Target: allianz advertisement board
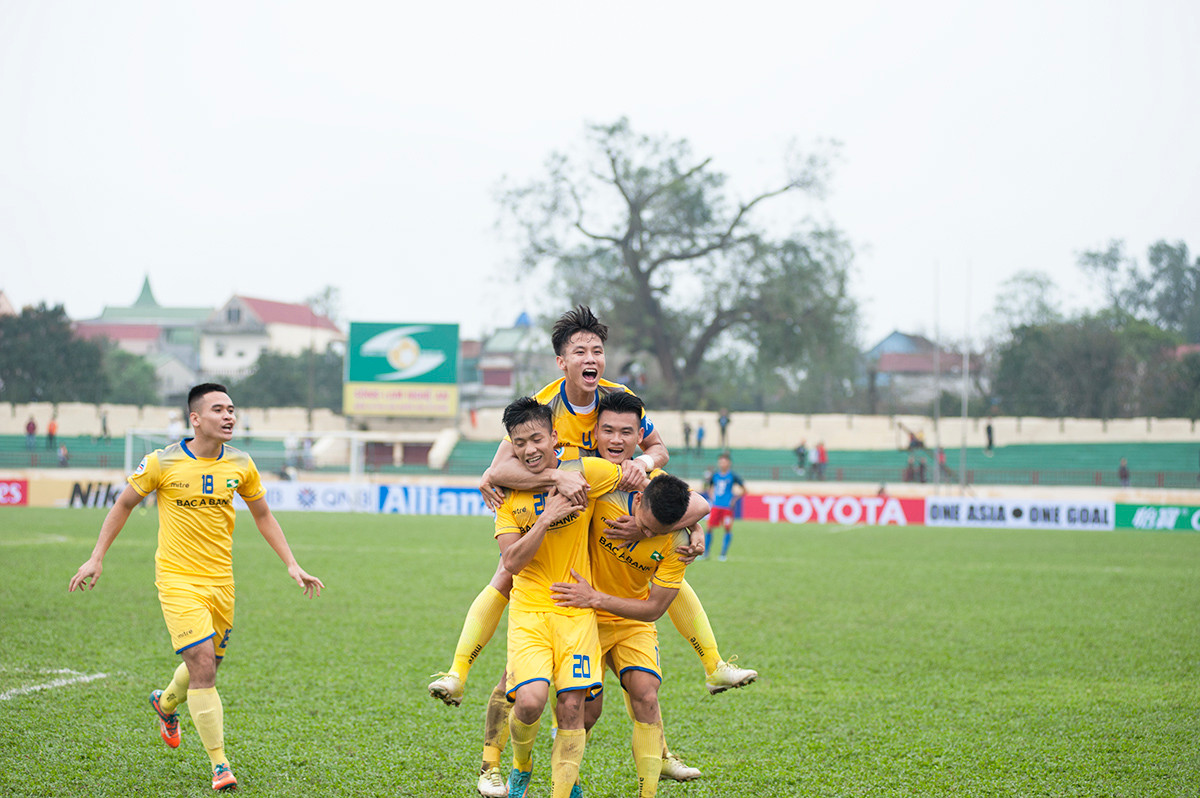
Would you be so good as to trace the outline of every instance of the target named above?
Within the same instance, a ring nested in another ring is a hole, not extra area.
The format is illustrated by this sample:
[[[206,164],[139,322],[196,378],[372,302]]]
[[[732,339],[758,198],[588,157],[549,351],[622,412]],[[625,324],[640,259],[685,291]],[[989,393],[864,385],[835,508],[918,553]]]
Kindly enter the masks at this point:
[[[454,417],[458,410],[458,365],[459,329],[457,324],[431,324],[350,322],[343,394],[344,414],[362,416]]]

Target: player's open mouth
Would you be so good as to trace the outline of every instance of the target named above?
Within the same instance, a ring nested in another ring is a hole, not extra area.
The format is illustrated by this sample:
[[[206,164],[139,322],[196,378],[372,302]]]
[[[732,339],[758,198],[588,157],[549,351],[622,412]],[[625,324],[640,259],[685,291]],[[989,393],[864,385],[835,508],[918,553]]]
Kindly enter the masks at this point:
[[[531,467],[536,465],[541,462],[542,458],[541,452],[536,454],[527,456],[525,460],[527,466]]]
[[[594,381],[598,379],[598,370],[593,368],[587,368],[582,371],[582,376],[585,380],[590,381]]]

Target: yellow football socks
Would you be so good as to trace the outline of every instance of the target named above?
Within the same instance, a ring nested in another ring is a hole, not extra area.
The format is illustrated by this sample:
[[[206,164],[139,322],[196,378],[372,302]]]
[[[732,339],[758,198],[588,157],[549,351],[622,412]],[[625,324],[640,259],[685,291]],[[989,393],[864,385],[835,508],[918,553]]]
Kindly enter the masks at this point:
[[[662,753],[665,748],[660,724],[646,724],[634,721],[632,735],[632,746],[638,780],[638,798],[654,798],[657,792],[657,788],[662,765]]]
[[[465,683],[470,668],[496,630],[508,601],[501,593],[489,584],[478,595],[472,603],[465,619],[456,648],[450,671],[455,674]]]
[[[190,675],[185,663],[181,663],[175,671],[171,682],[163,691],[159,700],[159,706],[167,714],[174,712],[178,706],[186,702]]]
[[[577,782],[586,742],[586,733],[584,729],[565,729],[559,728],[553,742],[551,754],[552,780],[552,798],[569,798],[573,787]]]
[[[513,713],[510,717],[510,732],[513,751],[513,767],[522,771],[530,771],[532,766],[532,752],[540,724],[540,718],[532,724],[524,724]]]
[[[668,608],[668,612],[672,622],[681,635],[689,642],[701,660],[707,675],[711,675],[721,662],[716,640],[707,615],[696,593],[685,579],[677,595]]]
[[[484,745],[482,759],[485,767],[498,767],[501,755],[509,739],[510,729],[509,721],[512,705],[507,699],[504,687],[497,685],[489,697],[485,713]]]
[[[214,688],[189,689],[188,694],[189,709],[196,729],[213,765],[228,764],[223,747],[223,707],[218,691]]]

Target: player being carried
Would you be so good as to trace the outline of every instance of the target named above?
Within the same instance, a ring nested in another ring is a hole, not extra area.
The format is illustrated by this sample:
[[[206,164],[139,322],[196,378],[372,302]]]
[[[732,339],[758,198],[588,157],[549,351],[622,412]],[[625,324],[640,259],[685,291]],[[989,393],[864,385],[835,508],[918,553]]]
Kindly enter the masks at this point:
[[[552,342],[563,377],[547,385],[534,396],[550,406],[559,445],[574,452],[593,449],[598,402],[604,394],[629,392],[626,387],[603,379],[607,330],[587,306],[580,306],[559,317],[552,330]],[[460,705],[469,670],[497,628],[507,603],[512,580],[501,562],[491,580],[472,603],[465,619],[450,668],[429,684],[429,693],[450,706]],[[685,581],[669,612],[672,622],[700,658],[705,669],[707,688],[711,694],[748,684],[757,678],[757,671],[737,667],[722,659],[707,614],[692,588]],[[554,468],[550,473],[530,474],[515,458],[510,440],[501,441],[492,464],[485,473],[479,489],[492,510],[503,500],[505,487],[529,490],[546,490],[553,487],[582,503],[585,485],[581,475]],[[483,761],[478,786],[483,796],[505,796],[497,762],[504,743],[508,707],[502,684],[494,689],[488,702]],[[630,480],[666,465],[670,455],[649,418],[642,417],[642,455],[623,463],[622,490],[631,488]],[[664,776],[678,780],[694,778],[700,773],[671,757],[664,760]],[[632,540],[642,538],[642,532],[629,516],[613,522],[612,536]]]
[[[249,455],[225,444],[232,438],[236,417],[233,403],[223,385],[204,383],[190,389],[187,406],[194,436],[145,456],[103,522],[93,553],[70,580],[68,590],[94,588],[103,571],[103,558],[135,508],[148,493],[157,492],[159,521],[155,582],[173,648],[183,658],[166,689],[151,692],[150,703],[158,718],[162,739],[173,749],[181,744],[178,709],[186,700],[198,735],[211,760],[213,790],[232,790],[238,785],[224,751],[222,701],[215,687],[215,675],[228,647],[234,616],[234,583],[232,569],[232,535],[235,517],[234,492],[244,499],[260,533],[285,564],[289,575],[310,596],[319,596],[324,583],[304,571],[294,557],[282,529],[267,504],[257,468]]]
[[[638,780],[638,798],[654,798],[664,758],[673,758],[666,747],[657,692],[662,679],[658,655],[658,639],[654,623],[666,610],[682,586],[684,570],[692,551],[686,529],[694,525],[696,538],[700,535],[698,522],[708,511],[708,503],[679,479],[656,468],[644,493],[614,490],[598,498],[588,534],[592,579],[573,572],[573,581],[553,585],[554,597],[559,606],[595,608],[596,612],[602,664],[617,673],[633,723],[632,746]],[[600,403],[596,437],[600,453],[606,460],[619,462],[628,457],[640,441],[641,400],[629,393],[607,395]],[[611,538],[607,520],[630,514],[649,537],[630,546]],[[585,729],[590,731],[602,709],[603,694],[585,706]]]

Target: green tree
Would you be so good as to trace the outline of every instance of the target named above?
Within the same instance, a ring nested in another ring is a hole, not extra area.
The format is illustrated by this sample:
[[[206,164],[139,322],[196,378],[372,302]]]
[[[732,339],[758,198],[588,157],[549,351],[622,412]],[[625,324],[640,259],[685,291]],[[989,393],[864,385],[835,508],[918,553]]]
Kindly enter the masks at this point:
[[[311,355],[307,352],[292,356],[267,351],[261,354],[257,360],[254,372],[230,387],[230,391],[241,405],[255,407],[305,407],[309,391],[310,365],[313,373],[313,407],[330,409],[340,414],[342,407],[343,356],[334,350]]]
[[[1124,254],[1124,241],[1112,240],[1105,250],[1085,251],[1079,255],[1078,264],[1088,275],[1101,282],[1110,308],[1120,314],[1126,314],[1147,320],[1192,342],[1200,342],[1200,258],[1192,261],[1187,245],[1180,240],[1173,244],[1161,239],[1149,247],[1147,254],[1147,268],[1143,269],[1134,258]]]
[[[504,215],[518,226],[525,267],[549,266],[563,306],[579,302],[591,305],[612,327],[612,345],[648,358],[653,368],[646,395],[651,402],[678,408],[685,395],[692,404],[704,405],[711,389],[712,359],[739,353],[758,375],[775,374],[783,382],[819,375],[827,388],[817,392],[832,402],[850,377],[857,308],[846,288],[853,253],[840,233],[794,215],[788,235],[772,239],[755,219],[765,203],[784,196],[821,196],[829,167],[823,156],[800,160],[776,187],[739,200],[710,160],[694,156],[688,141],[635,134],[626,118],[613,124],[589,126],[585,152],[575,156],[552,154],[544,179],[501,191]]]
[[[1063,317],[1057,297],[1055,283],[1046,273],[1034,271],[1020,271],[1002,283],[996,296],[993,311],[1003,335],[1022,326],[1037,326],[1061,321]]]
[[[1151,324],[1111,310],[1094,316],[1043,325],[1027,325],[1014,330],[1011,341],[1000,349],[995,390],[1004,413],[1025,416],[1112,418],[1148,414],[1160,400],[1151,386],[1163,383],[1162,370],[1168,366],[1165,355],[1179,339]]]
[[[29,402],[83,402],[96,403],[104,400],[107,383],[101,370],[102,352],[101,345],[74,337],[70,322],[62,306],[49,307],[42,303],[36,307],[27,306],[16,316],[0,317],[0,400],[16,403]]]
[[[157,376],[151,363],[143,357],[121,350],[114,343],[106,341],[103,345],[102,373],[105,389],[102,399],[103,402],[114,404],[150,405],[158,403]]]

